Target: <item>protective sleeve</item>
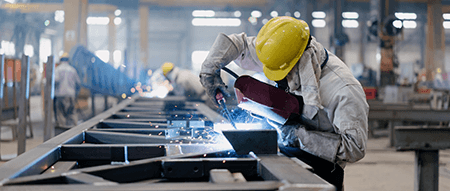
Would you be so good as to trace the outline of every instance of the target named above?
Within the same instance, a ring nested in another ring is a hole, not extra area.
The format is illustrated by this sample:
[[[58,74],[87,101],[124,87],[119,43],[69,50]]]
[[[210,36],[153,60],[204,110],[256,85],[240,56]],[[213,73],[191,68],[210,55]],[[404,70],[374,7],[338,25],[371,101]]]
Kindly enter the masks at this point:
[[[320,109],[311,121],[314,125],[317,122],[316,129],[307,128],[300,126],[296,131],[300,148],[310,153],[325,159],[331,162],[336,162],[342,166],[346,162],[356,162],[364,157],[366,149],[368,122],[368,106],[362,89],[356,85],[347,85],[340,90],[334,97],[335,109],[334,111],[328,111],[330,116],[334,116],[332,125],[334,128],[326,127],[329,126],[323,119],[320,119],[320,123],[317,118],[323,118],[324,112]]]
[[[334,118],[333,123],[337,128],[338,132],[341,136],[341,143],[337,155],[338,160],[348,162],[355,162],[361,159],[365,156],[368,128],[368,117],[369,107],[366,101],[364,91],[360,85],[347,85],[334,96],[335,102],[338,103],[334,112]]]

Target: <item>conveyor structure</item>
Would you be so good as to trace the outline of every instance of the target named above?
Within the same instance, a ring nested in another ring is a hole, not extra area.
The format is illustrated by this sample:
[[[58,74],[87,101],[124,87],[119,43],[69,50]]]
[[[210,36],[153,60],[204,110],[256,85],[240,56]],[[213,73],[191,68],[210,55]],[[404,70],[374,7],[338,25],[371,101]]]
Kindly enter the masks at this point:
[[[255,154],[251,152],[243,155],[237,155],[221,133],[214,130],[213,122],[222,122],[224,118],[202,103],[185,101],[183,97],[146,98],[135,96],[124,100],[116,106],[69,130],[47,141],[33,149],[0,166],[0,190],[104,190],[281,190],[285,189],[302,190],[334,190],[333,186],[312,173],[310,168],[298,159],[287,157],[281,154]]]

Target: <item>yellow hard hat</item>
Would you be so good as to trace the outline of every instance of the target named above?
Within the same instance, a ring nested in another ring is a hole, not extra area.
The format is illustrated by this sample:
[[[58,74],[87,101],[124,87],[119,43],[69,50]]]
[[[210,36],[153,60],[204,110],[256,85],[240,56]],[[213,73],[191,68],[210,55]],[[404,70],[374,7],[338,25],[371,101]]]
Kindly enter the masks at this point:
[[[308,43],[310,36],[310,29],[305,21],[296,19],[288,16],[274,17],[266,23],[259,32],[256,39],[256,52],[259,59],[263,64],[263,70],[266,77],[273,81],[279,81],[286,77],[286,76],[299,60],[303,53]]]
[[[60,62],[65,61],[69,61],[69,54],[66,52],[64,52],[60,58]]]
[[[162,66],[163,75],[165,76],[174,68],[174,64],[170,62],[165,62]]]

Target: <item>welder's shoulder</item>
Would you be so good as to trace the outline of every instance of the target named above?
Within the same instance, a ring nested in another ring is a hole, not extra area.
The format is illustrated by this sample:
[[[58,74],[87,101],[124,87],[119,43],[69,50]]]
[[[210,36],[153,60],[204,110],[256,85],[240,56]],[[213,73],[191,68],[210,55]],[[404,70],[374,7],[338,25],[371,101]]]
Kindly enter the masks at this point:
[[[332,86],[344,87],[342,86],[352,85],[356,85],[361,86],[359,82],[353,75],[350,70],[348,66],[337,57],[335,55],[331,54],[330,53],[329,59],[326,65],[322,70],[322,75],[320,80],[321,84],[321,86],[327,84],[335,84]]]

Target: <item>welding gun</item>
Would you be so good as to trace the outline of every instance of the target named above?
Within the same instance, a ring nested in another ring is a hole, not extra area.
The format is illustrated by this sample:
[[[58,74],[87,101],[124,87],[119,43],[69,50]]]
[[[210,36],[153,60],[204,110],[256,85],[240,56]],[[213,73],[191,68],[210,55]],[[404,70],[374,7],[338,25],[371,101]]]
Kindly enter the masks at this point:
[[[216,100],[225,112],[227,116],[228,119],[234,128],[237,129],[236,125],[233,120],[230,113],[227,108],[225,102],[226,101],[222,93],[222,92],[219,91],[221,90],[218,90],[215,97],[216,99]]]

